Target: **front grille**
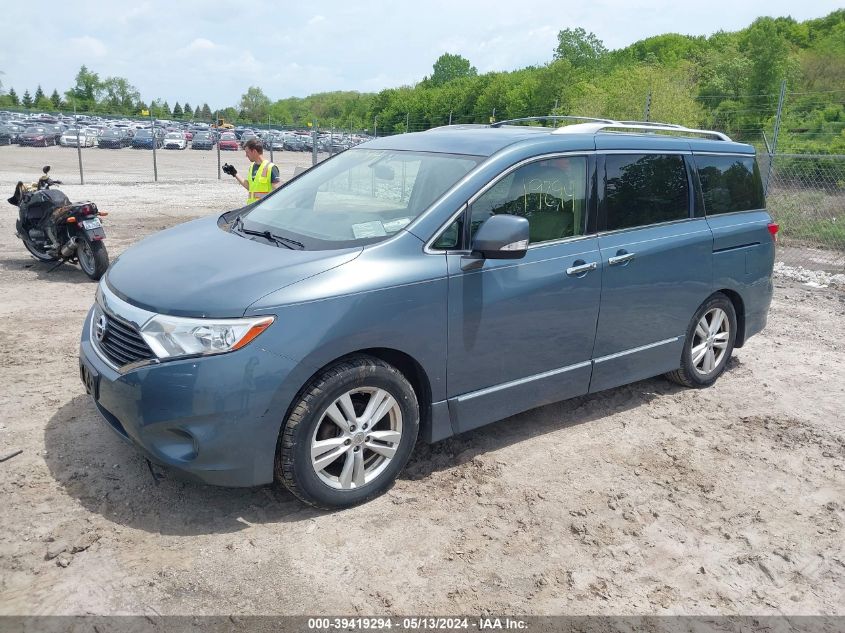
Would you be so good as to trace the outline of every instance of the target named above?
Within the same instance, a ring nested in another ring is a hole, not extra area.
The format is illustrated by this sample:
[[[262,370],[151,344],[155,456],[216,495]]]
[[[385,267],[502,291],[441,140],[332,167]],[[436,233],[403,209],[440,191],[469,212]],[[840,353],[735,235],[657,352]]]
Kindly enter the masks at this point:
[[[107,324],[102,339],[98,339],[96,335],[97,329],[97,321],[103,313],[99,308],[95,313],[92,326],[95,344],[114,365],[121,367],[138,361],[154,359],[155,355],[143,339],[137,329],[132,325],[110,314],[106,314]]]

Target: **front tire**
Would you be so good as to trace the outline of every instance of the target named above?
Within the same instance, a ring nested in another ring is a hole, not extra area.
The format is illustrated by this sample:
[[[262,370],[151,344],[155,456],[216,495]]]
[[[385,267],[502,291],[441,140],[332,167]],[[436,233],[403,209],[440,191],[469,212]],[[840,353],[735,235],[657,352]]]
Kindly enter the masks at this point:
[[[370,356],[357,356],[337,363],[320,372],[302,391],[293,407],[279,438],[276,465],[276,477],[295,495],[308,504],[325,509],[345,508],[367,501],[383,493],[391,486],[409,458],[417,438],[419,427],[419,407],[415,392],[405,376],[391,365]]]
[[[721,293],[716,293],[701,305],[693,317],[688,328],[681,358],[681,366],[676,370],[665,375],[669,380],[690,388],[703,388],[712,385],[724,371],[734,347],[737,331],[737,321],[734,306],[728,297]]]
[[[27,238],[23,236],[22,240],[25,246],[32,256],[36,258],[38,261],[45,262],[53,262],[58,261],[58,257],[53,256],[39,249]]]
[[[90,242],[84,238],[79,240],[77,248],[77,256],[80,266],[87,276],[94,281],[98,281],[107,270],[109,263],[109,258],[105,244],[101,241],[96,241]]]

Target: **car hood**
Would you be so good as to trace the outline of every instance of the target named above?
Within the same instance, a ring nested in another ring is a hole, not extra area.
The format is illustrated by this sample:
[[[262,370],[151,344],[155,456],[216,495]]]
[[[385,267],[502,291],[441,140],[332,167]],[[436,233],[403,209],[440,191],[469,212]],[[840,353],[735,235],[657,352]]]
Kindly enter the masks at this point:
[[[110,267],[107,274],[108,287],[124,300],[147,310],[170,315],[218,318],[242,316],[248,306],[265,295],[353,260],[362,252],[361,248],[324,251],[291,250],[233,234],[219,227],[217,217],[209,217],[185,223],[147,238],[125,251]]]

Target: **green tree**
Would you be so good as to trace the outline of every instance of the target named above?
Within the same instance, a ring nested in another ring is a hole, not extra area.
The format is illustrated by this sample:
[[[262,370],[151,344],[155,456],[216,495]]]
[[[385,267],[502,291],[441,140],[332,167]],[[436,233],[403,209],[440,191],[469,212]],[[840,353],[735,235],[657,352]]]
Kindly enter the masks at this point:
[[[211,110],[208,104],[204,103],[201,110],[199,115],[195,118],[201,118],[205,120],[211,120],[212,116]]]
[[[102,92],[102,85],[98,73],[90,72],[84,64],[80,69],[75,78],[75,84],[66,94],[68,102],[75,105],[79,110],[93,110]]]
[[[183,107],[184,116],[190,118],[193,116],[193,110],[188,102],[185,102],[184,106]]]
[[[21,101],[23,106],[28,109],[33,107],[33,100],[27,88],[24,93]]]
[[[62,103],[61,98],[57,90],[55,88],[52,94],[51,93],[50,100],[54,109],[59,110],[62,108]]]
[[[12,106],[16,106],[20,105],[20,101],[18,96],[13,87],[11,87],[8,93],[8,97],[10,101]]]
[[[53,105],[51,100],[45,96],[42,91],[42,94],[40,98],[34,101],[34,108],[41,110],[46,110],[48,111],[53,109]]]
[[[249,121],[259,123],[267,120],[270,104],[270,100],[259,87],[251,86],[241,97],[239,104],[240,110]]]
[[[432,77],[428,80],[430,87],[438,87],[456,79],[476,76],[477,72],[476,67],[472,66],[469,60],[457,54],[444,53],[434,62]]]
[[[558,32],[558,43],[554,55],[555,59],[566,59],[576,68],[592,66],[608,53],[602,41],[595,36],[593,32],[587,33],[582,27],[572,29],[568,28]]]
[[[747,88],[751,95],[751,104],[761,108],[774,108],[777,102],[780,84],[791,72],[794,62],[790,58],[790,48],[788,42],[778,31],[778,25],[773,18],[759,18],[749,28],[742,42],[742,50],[751,62]]]
[[[179,119],[183,117],[183,112],[182,108],[179,103],[180,102],[176,102],[173,108],[173,117]]]
[[[45,98],[45,97],[44,93],[39,83],[33,98],[36,104],[37,103],[41,101],[41,100]]]
[[[120,77],[107,77],[100,85],[100,92],[102,96],[100,105],[102,109],[112,113],[118,113],[129,114],[135,111],[140,100],[140,93],[135,86],[130,83],[126,78]]]

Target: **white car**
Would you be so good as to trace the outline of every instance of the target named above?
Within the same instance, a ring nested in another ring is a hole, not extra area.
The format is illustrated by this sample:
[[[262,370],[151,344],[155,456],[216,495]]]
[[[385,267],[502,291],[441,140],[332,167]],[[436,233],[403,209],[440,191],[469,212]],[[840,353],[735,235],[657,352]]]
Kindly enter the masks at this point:
[[[60,145],[67,147],[76,147],[78,142],[80,147],[91,147],[96,146],[98,134],[96,130],[88,128],[79,129],[78,134],[76,128],[70,128],[64,132],[60,138]]]
[[[169,132],[164,139],[164,149],[187,149],[187,138],[182,132]]]

